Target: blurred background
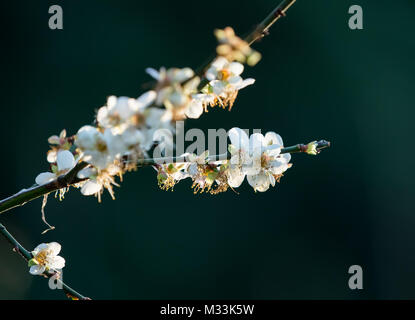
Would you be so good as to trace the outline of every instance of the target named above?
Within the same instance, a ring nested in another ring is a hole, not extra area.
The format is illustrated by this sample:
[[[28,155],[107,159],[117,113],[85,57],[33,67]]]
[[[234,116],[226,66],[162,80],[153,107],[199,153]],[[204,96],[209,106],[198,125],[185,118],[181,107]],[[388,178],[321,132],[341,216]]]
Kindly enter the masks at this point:
[[[239,195],[231,191],[215,196],[193,194],[189,181],[182,181],[171,193],[158,189],[155,171],[149,167],[127,175],[113,202],[105,192],[102,204],[72,188],[62,203],[50,196],[46,209],[47,220],[57,229],[41,235],[46,227],[41,220],[41,199],[1,215],[0,220],[26,248],[31,249],[42,242],[58,241],[63,245],[62,255],[67,261],[63,279],[80,292],[95,299],[384,299],[415,298],[415,227],[413,157],[413,135],[415,68],[415,1],[409,0],[389,1],[299,0],[272,29],[270,36],[253,46],[264,55],[258,65],[245,71],[245,77],[255,77],[257,83],[241,92],[231,112],[213,109],[199,119],[186,121],[186,128],[259,128],[280,133],[286,145],[326,138],[332,142],[332,148],[315,157],[300,154],[293,157],[293,166],[275,188],[265,193],[254,193],[247,183],[238,189]],[[108,94],[138,97],[150,77],[143,72],[146,67],[196,67],[215,51],[214,29],[232,25],[238,34],[245,34],[278,4],[279,0],[236,1],[103,1],[18,1],[1,3],[4,17],[2,49],[3,65],[1,147],[0,199],[33,184],[37,174],[48,169],[46,160],[47,138],[65,128],[72,135],[83,125],[91,123],[96,109],[105,104]],[[0,299],[65,299],[63,294],[48,289],[47,280],[29,275],[25,262],[14,253],[4,239],[0,239]],[[348,8],[354,4],[362,5],[364,13],[364,30],[350,30]],[[55,4],[62,5],[64,30],[49,30],[48,7]],[[350,290],[348,268],[355,263],[363,268],[364,290]]]

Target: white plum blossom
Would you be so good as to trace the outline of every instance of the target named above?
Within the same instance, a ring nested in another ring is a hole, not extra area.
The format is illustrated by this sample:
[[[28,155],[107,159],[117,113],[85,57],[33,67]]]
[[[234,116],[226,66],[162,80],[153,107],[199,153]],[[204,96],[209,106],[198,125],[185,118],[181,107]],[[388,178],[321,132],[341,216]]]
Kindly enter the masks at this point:
[[[55,241],[50,243],[43,243],[37,246],[32,252],[33,258],[29,261],[30,273],[34,275],[40,275],[47,271],[57,271],[62,269],[65,265],[65,259],[57,254],[59,254],[61,250],[61,245]]]
[[[109,164],[106,169],[99,172],[94,168],[89,167],[82,170],[78,172],[78,178],[83,179],[88,178],[87,182],[84,182],[81,188],[81,193],[86,196],[94,195],[98,197],[99,203],[101,200],[101,195],[105,187],[107,189],[113,199],[115,199],[112,187],[112,185],[119,186],[114,180],[114,176],[123,174],[120,167],[114,164]]]
[[[45,172],[41,173],[36,177],[35,182],[39,185],[45,184],[54,180],[59,176],[65,174],[75,167],[76,161],[72,153],[68,150],[58,151],[56,158],[57,165],[52,167],[53,172]]]
[[[97,120],[100,126],[106,128],[117,128],[121,132],[130,125],[140,125],[141,115],[145,109],[155,101],[157,95],[155,91],[149,90],[151,91],[146,92],[136,99],[125,97],[120,97],[112,96],[108,97],[107,104],[99,109],[97,115]]]
[[[96,128],[89,125],[87,125],[80,128],[76,136],[76,144],[83,154],[83,160],[93,165],[99,169],[103,169],[107,167],[114,160],[111,156],[108,145],[110,137],[112,137],[110,130],[106,130],[107,134],[105,135]]]
[[[187,171],[189,163],[169,163],[167,164],[160,164],[154,167],[158,172],[157,177],[158,183],[160,188],[164,190],[172,189],[177,182],[184,179],[191,177]],[[181,155],[184,156],[186,155]]]
[[[229,105],[231,109],[239,90],[251,85],[256,81],[252,78],[244,79],[240,76],[244,70],[244,66],[238,62],[229,62],[225,57],[218,57],[211,65],[209,69],[206,72],[206,77],[209,81],[208,92],[206,93],[214,94],[223,108]]]
[[[216,80],[220,80],[235,83],[242,81],[241,75],[244,69],[244,67],[241,63],[237,62],[229,62],[226,58],[222,57],[217,57],[213,62],[209,68],[206,72],[206,77],[209,81]]]
[[[158,71],[149,67],[146,70],[152,77],[158,81],[156,86],[157,96],[155,103],[159,106],[164,105],[173,121],[189,118],[198,118],[202,113],[200,110],[201,104],[197,101],[193,101],[192,95],[196,93],[200,81],[199,77],[193,77],[194,73],[192,69],[188,68],[178,69],[180,68],[172,68],[167,70],[163,68]]]
[[[209,151],[207,150],[198,156],[194,154],[188,154],[187,158],[189,162],[187,169],[188,174],[192,178],[194,191],[195,193],[202,192],[206,189],[209,191],[216,178],[218,173],[217,168],[219,163],[209,162]]]
[[[126,124],[127,121],[133,116],[134,112],[138,110],[137,104],[135,99],[126,97],[122,97],[110,96],[107,100],[107,104],[99,109],[97,113],[97,120],[100,126],[107,128],[111,128],[121,124]]]
[[[281,154],[281,150],[283,146],[282,138],[277,134],[273,132],[269,132],[264,136],[259,133],[253,133],[249,139],[244,131],[238,128],[234,128],[229,131],[229,136],[232,143],[229,149],[231,156],[230,165],[228,173],[228,182],[231,187],[239,187],[246,175],[249,183],[256,191],[264,192],[269,189],[270,185],[275,186],[275,184],[286,170],[292,166],[289,163],[291,156],[290,154]]]
[[[163,103],[168,113],[171,113],[171,117],[173,121],[181,120],[187,117],[192,118],[197,118],[201,115],[200,108],[198,109],[197,101],[194,103],[192,96],[196,91],[198,85],[200,81],[198,76],[182,85],[177,85],[165,88],[160,94],[163,98]]]

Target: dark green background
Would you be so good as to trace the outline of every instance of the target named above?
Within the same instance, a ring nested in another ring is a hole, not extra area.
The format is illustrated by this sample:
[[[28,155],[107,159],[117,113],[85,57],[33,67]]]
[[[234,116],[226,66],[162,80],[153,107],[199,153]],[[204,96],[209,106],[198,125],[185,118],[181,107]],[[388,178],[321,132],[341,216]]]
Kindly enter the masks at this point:
[[[254,68],[247,69],[245,75],[257,78],[256,84],[242,91],[232,112],[215,109],[199,119],[187,122],[187,128],[258,128],[279,132],[287,145],[324,138],[332,141],[332,148],[318,157],[295,155],[291,168],[277,187],[263,194],[255,194],[246,182],[237,195],[231,191],[217,196],[193,195],[189,180],[178,184],[173,193],[158,190],[154,169],[146,168],[126,176],[113,202],[106,193],[101,204],[73,189],[62,203],[50,196],[46,211],[49,222],[58,228],[42,236],[45,225],[41,222],[40,199],[0,216],[1,221],[29,249],[42,242],[57,241],[63,245],[62,255],[67,261],[63,279],[82,293],[97,299],[177,299],[215,298],[220,299],[415,298],[415,225],[412,133],[414,113],[415,2],[411,0],[388,1],[298,0],[285,19],[278,22],[266,39],[254,47],[264,54],[262,61]],[[150,79],[144,72],[145,67],[197,67],[215,48],[214,28],[230,25],[240,34],[246,33],[280,1],[101,1],[56,1],[16,1],[3,3],[2,79],[1,142],[1,199],[33,184],[35,176],[48,168],[45,156],[48,146],[46,138],[64,128],[73,134],[79,127],[92,121],[95,109],[103,105],[110,94],[137,97]],[[45,279],[31,276],[23,260],[11,251],[7,243],[0,239],[0,299],[65,299],[60,293],[49,290]],[[348,267],[354,264],[362,265],[364,272],[364,291],[351,291],[348,287]],[[348,7],[359,3],[364,9],[364,30],[351,31],[348,27]],[[61,4],[64,15],[64,30],[48,30],[49,5]]]

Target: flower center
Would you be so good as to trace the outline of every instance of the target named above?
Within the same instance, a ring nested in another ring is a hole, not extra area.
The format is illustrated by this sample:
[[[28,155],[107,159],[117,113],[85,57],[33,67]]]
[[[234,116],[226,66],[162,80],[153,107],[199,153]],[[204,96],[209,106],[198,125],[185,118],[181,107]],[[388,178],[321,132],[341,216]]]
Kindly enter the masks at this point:
[[[46,265],[47,255],[48,257],[49,251],[50,250],[45,249],[43,250],[41,250],[34,258],[39,264],[40,265]]]
[[[107,146],[105,142],[106,141],[104,141],[100,139],[98,139],[96,143],[96,149],[100,152],[105,152],[107,150]]]
[[[265,154],[262,154],[261,157],[261,167],[263,167],[263,168],[267,166],[269,161],[271,160],[271,158]]]
[[[135,114],[131,119],[131,120],[133,124],[134,125],[138,127],[143,125],[145,124],[145,120],[146,120],[144,116],[141,114]]]
[[[221,80],[225,81],[228,80],[231,74],[229,70],[227,69],[223,69],[219,71],[218,75],[218,79]]]

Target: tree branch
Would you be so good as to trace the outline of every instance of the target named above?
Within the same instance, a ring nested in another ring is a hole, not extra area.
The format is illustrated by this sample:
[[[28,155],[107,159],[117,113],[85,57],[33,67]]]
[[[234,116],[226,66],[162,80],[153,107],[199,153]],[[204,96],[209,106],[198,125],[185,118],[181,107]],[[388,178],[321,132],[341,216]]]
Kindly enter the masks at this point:
[[[80,179],[75,175],[89,164],[85,162],[80,162],[70,171],[65,175],[60,176],[55,180],[44,185],[38,186],[34,186],[28,189],[24,189],[13,195],[5,199],[0,201],[0,214],[1,214],[13,208],[24,205],[26,203],[44,195],[72,185],[87,179]],[[139,167],[150,166],[163,163],[168,163],[187,162],[185,157],[180,156],[178,157],[152,158],[139,160],[137,164]],[[305,153],[307,149],[307,145],[302,144],[299,144],[281,149],[281,153]],[[318,151],[322,149],[330,146],[330,142],[324,140],[318,141],[317,149]],[[214,155],[209,157],[211,161],[218,159],[229,159],[229,155]]]
[[[33,258],[33,255],[20,244],[8,231],[3,224],[0,223],[0,232],[13,247],[13,251],[19,254],[26,262]],[[90,300],[90,299],[82,295],[70,287],[66,284],[60,279],[56,279],[57,282],[62,285],[62,287],[66,295],[73,299],[86,300]],[[56,272],[49,272],[43,275],[48,278],[52,278],[51,277],[56,275]]]
[[[69,186],[85,180],[86,179],[80,179],[76,177],[77,173],[89,164],[85,162],[79,162],[74,168],[65,175],[60,176],[55,180],[43,185],[36,185],[27,189],[23,189],[17,193],[7,198],[0,201],[0,214],[4,213],[4,212],[16,207],[22,206],[26,203],[42,196],[49,193]]]

